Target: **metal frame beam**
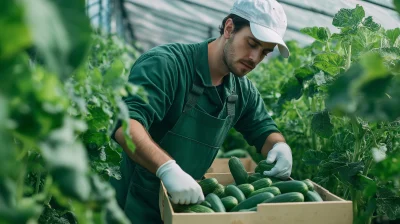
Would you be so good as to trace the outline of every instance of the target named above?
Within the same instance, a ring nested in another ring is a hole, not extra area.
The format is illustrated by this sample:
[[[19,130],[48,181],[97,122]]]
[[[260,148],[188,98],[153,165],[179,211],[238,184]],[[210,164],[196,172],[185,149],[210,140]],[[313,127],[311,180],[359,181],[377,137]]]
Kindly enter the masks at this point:
[[[213,8],[197,3],[189,0],[179,0],[185,3],[193,5],[199,7],[209,10],[219,13],[227,15],[230,13],[228,12],[227,12]],[[294,27],[292,26],[288,26],[287,29],[290,30],[297,32],[299,32],[301,34],[306,35],[302,33],[301,33],[299,28]]]
[[[116,0],[119,1],[121,11],[124,24],[127,28],[130,36],[133,41],[135,39],[134,30],[129,20],[127,11],[124,5],[125,0]]]
[[[369,0],[362,0],[364,1],[371,4],[387,9],[391,10],[396,11],[396,9],[380,3]]]
[[[283,0],[276,0],[279,2],[283,4],[291,6],[297,8],[307,11],[308,11],[330,17],[334,17],[335,14],[329,13],[325,11],[310,7],[306,7],[298,4],[293,3]]]
[[[184,18],[184,19],[181,20],[171,19],[177,16],[170,13],[162,11],[158,11],[150,7],[128,0],[125,1],[125,2],[132,5],[136,7],[139,7],[143,9],[147,10],[151,12],[155,12],[155,14],[152,14],[160,18],[171,21],[175,22],[183,26],[185,26],[193,24],[198,25],[198,27],[205,28],[204,31],[206,32],[208,27],[211,25],[204,23],[203,23],[193,20]],[[185,22],[189,22],[187,23],[185,25]]]
[[[86,9],[88,9],[100,3],[99,2],[99,1],[95,2],[94,2],[86,6]]]

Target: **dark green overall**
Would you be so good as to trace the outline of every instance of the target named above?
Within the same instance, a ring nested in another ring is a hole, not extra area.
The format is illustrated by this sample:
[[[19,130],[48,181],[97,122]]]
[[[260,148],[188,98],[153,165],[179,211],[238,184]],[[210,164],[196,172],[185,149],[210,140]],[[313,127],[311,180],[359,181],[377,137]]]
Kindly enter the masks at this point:
[[[237,100],[236,88],[234,86],[230,95],[226,97],[221,111],[217,117],[212,116],[196,106],[199,98],[203,93],[204,87],[198,84],[194,84],[189,93],[188,99],[184,107],[183,112],[171,130],[168,131],[158,144],[172,157],[183,170],[197,180],[201,179],[211,165],[228,132],[232,128],[235,115],[235,104]],[[162,223],[158,204],[160,181],[156,176],[138,164],[135,163],[123,152],[123,160],[121,164],[122,179],[118,181],[114,180],[111,182],[116,189],[118,204],[124,208],[125,212],[133,224],[145,224]]]

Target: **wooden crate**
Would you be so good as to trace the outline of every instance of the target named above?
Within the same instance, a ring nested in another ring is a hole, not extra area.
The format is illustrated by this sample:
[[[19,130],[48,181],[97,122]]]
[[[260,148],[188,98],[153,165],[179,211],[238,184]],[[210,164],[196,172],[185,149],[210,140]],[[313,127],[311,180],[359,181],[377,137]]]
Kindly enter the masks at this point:
[[[256,212],[238,212],[216,213],[175,213],[163,184],[161,182],[159,204],[162,218],[165,224],[253,224],[339,224],[351,224],[353,219],[352,205],[352,201],[346,201],[336,196],[317,184],[313,183],[315,189],[321,196],[324,202],[281,203],[259,204]],[[210,178],[215,177],[221,184],[226,185],[233,182],[232,174],[226,173],[224,174],[205,174],[206,178]]]
[[[218,158],[216,159],[215,159],[211,166],[207,171],[207,173],[230,173],[229,164],[228,166],[229,158]],[[256,169],[257,164],[253,161],[251,157],[247,157],[245,158],[240,158],[240,159],[244,166],[247,172],[254,172],[255,167]]]

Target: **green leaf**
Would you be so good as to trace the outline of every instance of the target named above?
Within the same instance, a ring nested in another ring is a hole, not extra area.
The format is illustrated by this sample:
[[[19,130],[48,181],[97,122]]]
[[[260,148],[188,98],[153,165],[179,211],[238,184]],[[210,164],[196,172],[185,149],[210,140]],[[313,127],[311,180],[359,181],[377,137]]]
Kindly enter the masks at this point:
[[[90,160],[91,158],[91,165],[92,169],[96,170],[98,174],[103,175],[101,176],[105,179],[109,179],[109,177],[112,177],[118,180],[121,179],[120,167],[121,155],[115,150],[111,148],[109,144],[108,144],[100,148],[100,153],[98,154],[91,153]],[[103,155],[98,155],[100,154],[105,154]]]
[[[334,16],[332,24],[337,27],[349,27],[358,26],[362,21],[362,20],[365,16],[365,12],[362,6],[358,5],[357,5],[355,9],[340,9],[338,13]]]
[[[394,0],[393,2],[396,10],[400,15],[400,0]]]
[[[366,198],[375,196],[376,190],[377,192],[377,187],[376,182],[372,179],[364,175],[360,174],[357,175],[353,177],[353,181],[352,183],[355,189],[356,189],[363,192],[363,196],[366,197]]]
[[[324,111],[314,114],[311,123],[311,128],[317,135],[321,137],[326,138],[330,137],[333,133],[333,125],[332,125],[328,111]]]
[[[117,61],[114,61],[110,68],[111,69],[108,69],[104,77],[104,86],[113,88],[122,87],[123,87],[126,82],[126,80],[122,79],[123,76],[125,71],[124,64],[119,60],[115,60]]]
[[[394,28],[396,29],[386,30],[386,37],[389,41],[391,47],[392,47],[396,46],[396,42],[398,38],[400,35],[400,28]]]
[[[34,198],[22,198],[19,203],[16,207],[12,207],[0,206],[0,223],[36,223],[39,217],[42,212],[42,205],[39,205]]]
[[[319,91],[318,85],[314,82],[309,82],[307,88],[304,89],[304,95],[308,97],[312,97],[318,93]]]
[[[126,224],[130,224],[131,223],[128,219],[125,214],[120,208],[115,199],[112,199],[107,205],[106,209],[107,217],[107,221],[110,223]]]
[[[95,205],[100,207],[106,204],[107,202],[112,200],[115,196],[115,192],[113,188],[108,184],[102,180],[101,179],[98,175],[92,175],[90,176],[90,180],[91,192],[90,199]]]
[[[334,159],[336,160],[327,160],[320,164],[321,170],[320,169],[321,175],[330,175],[334,174],[339,173],[342,179],[343,180],[350,183],[352,182],[354,177],[362,172],[364,168],[364,165],[362,161],[356,162],[350,162],[343,160],[338,160]]]
[[[394,220],[400,218],[400,197],[398,196],[389,189],[380,187],[378,190],[377,195],[377,213],[381,215],[387,215],[390,220]]]
[[[9,59],[14,56],[21,51],[23,51],[27,47],[29,47],[32,41],[31,36],[27,27],[24,21],[24,17],[23,10],[21,6],[17,4],[17,1],[9,0],[5,1],[0,1],[0,26],[3,31],[4,32],[0,32],[0,60]]]
[[[394,179],[400,180],[400,152],[396,152],[389,155],[383,160],[377,163],[376,163],[374,171],[373,169],[373,174],[378,178],[383,181],[386,181]]]
[[[395,71],[396,69],[396,64],[400,59],[400,48],[395,47],[391,47],[389,48],[381,48],[373,50],[372,52],[375,52],[379,54],[383,60],[384,65],[388,68],[393,68],[390,70]]]
[[[92,130],[84,133],[82,136],[83,143],[85,144],[90,153],[95,153],[91,151],[96,151],[105,144],[109,141],[109,137],[106,132],[101,132],[96,130]]]
[[[17,193],[16,191],[17,186],[15,182],[11,179],[8,177],[2,177],[2,181],[0,183],[0,205],[2,205],[8,207],[15,207],[16,205],[16,197]]]
[[[317,166],[325,160],[326,160],[328,156],[327,155],[326,153],[322,151],[312,150],[307,150],[303,155],[302,161],[307,165],[313,166]]]
[[[111,120],[112,114],[107,113],[106,105],[99,106],[93,105],[88,106],[88,107],[90,115],[87,122],[91,130],[98,131],[105,129],[111,125]]]
[[[381,33],[379,32],[375,32],[365,28],[361,27],[355,35],[353,35],[350,43],[352,48],[352,59],[353,61],[357,61],[359,57],[363,55],[363,54],[375,49],[380,48],[381,48],[381,42],[383,41],[383,37]]]
[[[363,161],[359,161],[357,162],[347,163],[342,166],[336,168],[342,178],[346,181],[351,183],[352,181],[352,177],[357,175],[363,172],[364,168],[364,164]]]
[[[351,83],[360,76],[361,76],[364,71],[360,65],[356,64],[349,68],[349,70],[339,76],[335,82],[331,85],[328,91],[328,97],[326,100],[326,105],[329,111],[334,111],[336,114],[344,112],[347,113],[352,113],[356,110],[357,106],[356,98],[351,94],[350,87]]]
[[[336,53],[330,52],[328,53],[322,53],[317,55],[314,59],[314,66],[330,74],[331,75],[335,75],[339,73],[340,69],[344,69],[344,58]]]
[[[370,30],[373,31],[377,31],[379,30],[381,26],[375,22],[373,20],[372,16],[368,16],[370,17],[365,18],[363,22],[361,23]]]
[[[303,86],[299,82],[295,77],[292,77],[283,85],[282,89],[278,104],[282,104],[286,101],[289,101],[293,99],[299,99],[302,95]]]
[[[320,71],[316,68],[312,66],[308,65],[301,67],[297,69],[296,69],[294,73],[296,78],[299,80],[304,81],[312,79],[313,75],[319,72]]]
[[[89,49],[90,37],[91,32],[89,19],[86,15],[85,10],[85,1],[77,0],[63,1],[65,0],[38,0],[34,1],[28,0],[23,0],[24,10],[26,14],[26,20],[33,38],[35,47],[44,59],[48,67],[63,78],[68,77],[81,63],[86,56],[87,50]]]
[[[89,198],[91,190],[90,181],[89,183],[88,177],[85,172],[82,172],[76,169],[64,167],[61,167],[53,170],[52,175],[59,188],[64,195],[83,202],[87,201]]]
[[[61,128],[53,130],[49,136],[39,144],[41,149],[42,155],[46,163],[47,167],[50,171],[59,169],[60,168],[66,168],[75,170],[78,172],[86,173],[87,169],[87,155],[85,149],[81,143],[76,141],[74,120],[68,118],[64,120],[64,124]]]
[[[301,32],[308,35],[312,37],[318,41],[323,42],[327,42],[330,38],[331,34],[328,28],[326,27],[318,27],[314,26],[316,27],[309,27],[301,29],[300,32]]]
[[[365,73],[359,78],[351,85],[354,92],[354,94],[358,94],[356,90],[360,90],[360,92],[365,94],[366,97],[378,97],[383,96],[386,89],[390,83],[392,77],[386,68],[383,62],[383,59],[378,53],[365,54],[361,60],[361,63],[365,69]]]
[[[129,150],[133,153],[135,152],[136,147],[133,142],[130,133],[130,127],[127,121],[122,121],[122,128],[124,139],[127,145]]]

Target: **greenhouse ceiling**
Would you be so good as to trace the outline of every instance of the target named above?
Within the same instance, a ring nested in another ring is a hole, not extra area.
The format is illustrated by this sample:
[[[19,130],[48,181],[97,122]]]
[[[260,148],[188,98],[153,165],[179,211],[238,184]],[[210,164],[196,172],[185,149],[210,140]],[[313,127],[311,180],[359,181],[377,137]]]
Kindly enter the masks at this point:
[[[202,1],[190,0],[88,0],[88,13],[94,25],[100,26],[111,32],[118,33],[128,41],[133,40],[137,42],[144,51],[158,45],[174,42],[188,43],[199,42],[211,37],[215,37],[219,35],[219,27],[223,19],[229,12],[234,0],[206,0]],[[282,5],[286,13],[288,20],[288,27],[285,36],[285,40],[296,40],[303,46],[311,43],[313,39],[299,32],[301,28],[314,26],[323,27],[327,27],[333,32],[338,31],[332,24],[332,20],[335,14],[342,8],[354,8],[358,4],[363,6],[367,16],[373,16],[373,19],[380,24],[386,29],[392,29],[400,26],[400,18],[394,9],[393,0],[370,0],[366,1],[354,0],[278,0]]]

